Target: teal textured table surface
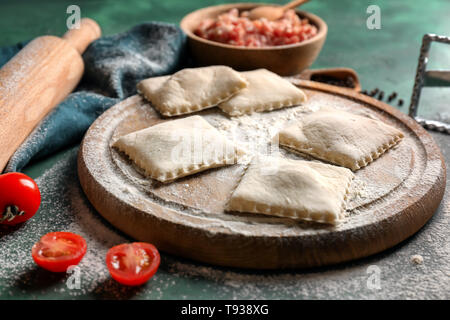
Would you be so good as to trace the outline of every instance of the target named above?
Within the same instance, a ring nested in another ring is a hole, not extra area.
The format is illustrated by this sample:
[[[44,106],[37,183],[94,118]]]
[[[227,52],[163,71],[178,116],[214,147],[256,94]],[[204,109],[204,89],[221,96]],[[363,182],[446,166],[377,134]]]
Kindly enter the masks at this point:
[[[447,179],[447,191],[439,210],[427,225],[415,235],[394,248],[371,257],[342,265],[305,271],[265,272],[219,268],[163,254],[161,266],[156,276],[147,284],[138,288],[122,287],[103,275],[100,257],[90,257],[97,268],[100,280],[96,279],[92,268],[84,274],[81,264],[81,288],[67,288],[67,275],[54,275],[37,268],[28,269],[11,267],[15,259],[24,259],[24,265],[30,261],[29,252],[34,239],[24,234],[28,226],[11,231],[0,230],[0,237],[11,239],[11,257],[0,254],[0,263],[22,274],[11,276],[0,270],[0,299],[67,298],[211,299],[234,298],[314,299],[327,298],[395,298],[450,299],[450,254],[449,241],[450,203]],[[385,91],[385,97],[395,90],[405,102],[399,109],[407,113],[414,79],[422,36],[427,32],[450,36],[450,0],[425,1],[361,0],[312,0],[301,8],[318,15],[328,23],[329,31],[325,46],[312,68],[349,67],[357,71],[364,90],[378,88]],[[199,1],[169,0],[164,1],[142,0],[117,1],[113,0],[79,1],[53,0],[29,1],[0,1],[0,46],[9,45],[44,34],[62,35],[66,31],[67,6],[73,4],[80,6],[82,16],[91,17],[101,25],[104,35],[124,31],[141,22],[154,20],[178,23],[184,15],[200,7],[224,3],[210,0]],[[98,234],[93,239],[99,251],[113,243],[131,240],[108,225],[90,206],[82,196],[75,171],[70,175],[58,175],[58,168],[74,164],[77,145],[51,157],[28,166],[24,172],[39,180],[41,188],[54,195],[54,199],[45,199],[39,213],[51,223],[56,223],[63,228],[75,227]],[[450,119],[450,89],[426,88],[423,93],[420,105],[421,114],[431,118]],[[450,45],[432,45],[429,69],[450,69]],[[368,7],[374,4],[381,8],[381,29],[369,30],[366,25]],[[447,164],[450,163],[450,136],[432,133],[442,150]],[[382,277],[379,285],[370,285],[374,270]],[[422,264],[411,263],[412,255],[421,255],[424,260]],[[61,209],[53,219],[49,215],[57,212],[55,202],[60,198]],[[29,228],[40,228],[31,223]]]

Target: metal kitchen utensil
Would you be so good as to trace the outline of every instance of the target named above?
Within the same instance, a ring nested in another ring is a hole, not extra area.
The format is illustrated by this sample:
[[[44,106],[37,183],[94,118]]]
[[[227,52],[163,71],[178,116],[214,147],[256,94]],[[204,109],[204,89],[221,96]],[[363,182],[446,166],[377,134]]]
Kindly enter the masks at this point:
[[[417,116],[420,97],[422,87],[450,87],[450,70],[426,70],[426,68],[428,61],[429,52],[432,42],[438,42],[448,44],[450,44],[450,37],[436,35],[434,34],[425,34],[423,37],[419,60],[416,73],[415,82],[413,89],[409,110],[409,115],[412,117],[425,128],[428,129],[445,133],[450,134],[450,124],[435,120],[429,120]]]

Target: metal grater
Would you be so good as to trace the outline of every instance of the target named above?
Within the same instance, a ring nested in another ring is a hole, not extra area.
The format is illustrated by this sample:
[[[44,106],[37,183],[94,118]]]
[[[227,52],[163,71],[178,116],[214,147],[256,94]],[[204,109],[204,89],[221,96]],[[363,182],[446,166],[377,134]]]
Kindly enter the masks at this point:
[[[434,87],[450,87],[450,70],[431,70],[427,71],[426,68],[428,61],[429,50],[433,41],[443,43],[450,44],[450,37],[436,35],[434,34],[425,34],[423,37],[419,60],[416,73],[415,82],[413,89],[409,110],[409,115],[425,128],[428,129],[450,134],[450,124],[439,121],[423,119],[417,116],[418,107],[421,91],[423,86]]]

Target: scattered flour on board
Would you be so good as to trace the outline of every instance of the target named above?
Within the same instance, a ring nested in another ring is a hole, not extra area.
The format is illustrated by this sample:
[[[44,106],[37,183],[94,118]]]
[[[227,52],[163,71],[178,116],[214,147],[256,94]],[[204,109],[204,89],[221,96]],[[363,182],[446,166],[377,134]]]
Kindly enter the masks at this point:
[[[198,184],[195,188],[204,188],[195,194],[195,199],[188,204],[184,199],[190,196],[187,188],[181,186],[182,182],[176,182],[163,187],[169,197],[162,197],[153,191],[154,183],[149,179],[127,158],[108,147],[101,151],[96,144],[85,146],[87,154],[93,154],[85,159],[90,170],[101,179],[100,183],[113,194],[131,203],[150,201],[159,204],[165,208],[177,211],[178,215],[171,215],[170,219],[186,224],[186,215],[203,218],[209,221],[208,225],[212,230],[227,231],[245,234],[270,232],[286,236],[311,233],[317,233],[315,229],[301,227],[299,223],[290,223],[275,217],[261,217],[257,216],[245,217],[227,214],[222,211],[211,214],[200,205],[196,206],[191,203],[207,203],[210,198],[209,186]],[[356,177],[351,186],[348,204],[350,218],[345,220],[337,227],[339,231],[353,228],[362,224],[370,224],[376,217],[368,205],[375,200],[386,195],[389,201],[379,201],[380,210],[394,200],[401,198],[403,193],[394,191],[401,184],[408,188],[416,186],[421,168],[424,164],[422,150],[416,146],[413,136],[405,129],[406,137],[399,145],[369,166],[356,172]],[[198,113],[228,138],[234,141],[244,150],[249,150],[249,156],[274,150],[284,157],[317,161],[304,155],[295,154],[282,148],[278,148],[278,143],[269,142],[283,126],[307,113],[313,112],[324,107],[333,107],[354,112],[374,118],[382,118],[382,114],[361,108],[360,104],[337,96],[321,95],[312,95],[304,105],[267,112],[230,118],[213,108]],[[155,117],[153,109],[147,103],[133,102],[136,107],[130,108],[125,107],[113,109],[108,116],[108,122],[102,122],[98,128],[91,128],[91,135],[108,138],[116,134],[114,130],[123,119],[129,116],[124,112],[131,112],[131,117],[136,117],[134,113],[147,114],[150,119]],[[205,173],[224,184],[235,184],[237,174],[230,174],[230,169],[222,168]],[[106,157],[112,157],[113,161],[98,161]],[[413,170],[409,165],[413,160],[415,164]],[[134,192],[123,192],[127,188]],[[438,171],[441,165],[436,164]],[[374,181],[374,177],[380,177]]]
[[[162,254],[162,261],[160,269],[153,279],[143,287],[132,289],[120,286],[110,279],[104,260],[107,250],[114,245],[133,240],[114,229],[92,209],[79,186],[76,171],[76,149],[68,158],[61,161],[37,180],[43,196],[40,212],[32,219],[20,227],[12,229],[0,229],[0,297],[8,297],[26,293],[36,298],[51,294],[66,297],[149,298],[219,298],[232,299],[285,298],[298,299],[307,297],[315,299],[334,298],[450,298],[448,291],[450,275],[449,265],[450,251],[448,243],[449,199],[445,198],[443,214],[435,218],[435,222],[400,249],[341,266],[317,269],[313,271],[271,272],[246,271],[213,267]],[[36,267],[30,256],[31,247],[42,235],[54,231],[69,231],[77,233],[86,238],[88,245],[88,252],[80,264],[82,284],[80,289],[70,291],[65,285],[67,275],[57,277]],[[374,264],[380,267],[382,276],[381,291],[372,291],[367,288],[367,267]],[[410,257],[417,252],[422,252],[427,262],[417,269],[411,267]],[[131,196],[135,191],[131,186],[116,186]],[[196,286],[196,290],[188,289]],[[110,183],[115,184],[114,178]],[[54,282],[48,284],[49,279]]]

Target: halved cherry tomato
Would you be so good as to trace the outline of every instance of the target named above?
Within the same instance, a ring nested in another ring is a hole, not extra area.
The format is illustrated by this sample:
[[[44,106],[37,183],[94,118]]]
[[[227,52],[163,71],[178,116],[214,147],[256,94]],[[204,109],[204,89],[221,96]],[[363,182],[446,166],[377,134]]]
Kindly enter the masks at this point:
[[[14,172],[0,175],[0,224],[14,225],[25,221],[31,218],[37,211],[40,205],[41,199],[39,188],[34,180],[22,173]]]
[[[78,264],[86,253],[87,245],[83,237],[73,233],[67,232],[52,232],[43,236],[32,248],[32,256],[37,265],[45,269],[54,272],[66,272],[68,267]]]
[[[160,263],[160,255],[156,247],[148,243],[141,243],[137,242],[135,243],[118,245],[112,248],[107,252],[106,259],[106,263],[111,276],[117,281],[122,284],[132,286],[140,285],[148,281],[156,272]]]

